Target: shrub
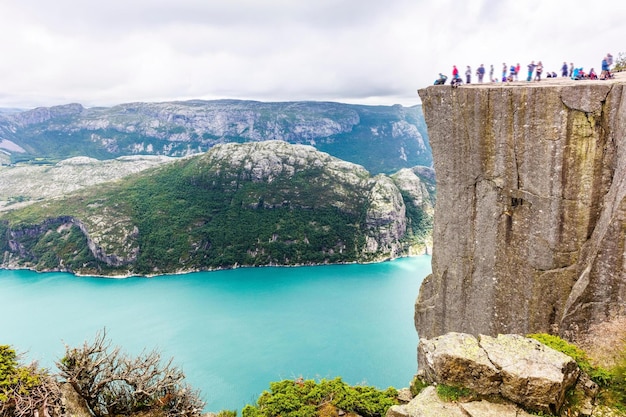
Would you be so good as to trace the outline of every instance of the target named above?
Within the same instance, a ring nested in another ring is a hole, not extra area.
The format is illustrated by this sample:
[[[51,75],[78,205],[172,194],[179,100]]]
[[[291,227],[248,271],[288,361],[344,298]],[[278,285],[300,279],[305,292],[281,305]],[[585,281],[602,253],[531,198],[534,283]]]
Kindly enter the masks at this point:
[[[318,383],[312,380],[304,380],[300,378],[296,380],[286,380],[270,383],[270,391],[264,391],[259,398],[256,406],[248,405],[242,410],[242,417],[272,417],[280,415],[282,417],[328,417],[334,415],[334,410],[329,407],[330,405],[350,413],[355,413],[365,417],[379,417],[385,415],[390,406],[397,404],[397,391],[393,388],[382,390],[366,386],[348,386],[339,377],[332,380],[323,379]]]
[[[423,389],[429,386],[430,385],[421,378],[417,376],[412,380],[412,381],[410,385],[410,390],[413,397],[417,396]]]
[[[160,355],[155,351],[133,358],[121,352],[120,347],[112,348],[110,341],[106,339],[106,331],[97,334],[95,341],[91,344],[85,343],[82,348],[71,348],[66,346],[66,354],[57,364],[61,375],[85,401],[94,416],[125,415],[148,409],[161,409],[170,417],[184,416],[188,417],[201,416],[204,404],[197,393],[183,383],[185,376],[179,368],[172,366],[172,360],[161,365]]]
[[[544,344],[573,358],[581,369],[601,388],[599,395],[601,402],[605,405],[622,409],[626,409],[626,346],[622,347],[621,358],[617,365],[609,369],[592,365],[586,352],[574,345],[564,340],[557,336],[546,334],[532,334],[528,336]]]
[[[593,373],[598,372],[598,368],[594,367],[590,362],[587,353],[578,347],[566,341],[558,336],[544,333],[540,333],[536,334],[529,334],[527,337],[534,339],[553,349],[565,354],[573,358],[582,371],[583,370],[593,378]]]
[[[619,53],[614,66],[613,71],[617,72],[626,70],[626,53]]]
[[[19,364],[19,355],[9,345],[0,345],[0,416],[6,417],[33,415],[42,413],[53,417],[62,415],[63,409],[59,387],[55,379],[50,376],[43,370],[38,369],[37,364],[33,363],[27,366]]]
[[[235,410],[223,410],[217,413],[217,417],[236,417],[237,415],[237,411]]]

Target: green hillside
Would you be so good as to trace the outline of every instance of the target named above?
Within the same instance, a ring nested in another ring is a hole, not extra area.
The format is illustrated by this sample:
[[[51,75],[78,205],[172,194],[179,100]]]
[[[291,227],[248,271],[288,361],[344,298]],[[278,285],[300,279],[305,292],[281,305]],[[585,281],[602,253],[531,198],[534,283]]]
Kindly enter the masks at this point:
[[[88,274],[150,274],[230,267],[241,265],[290,265],[366,261],[395,256],[422,242],[430,225],[430,215],[414,208],[406,211],[403,198],[409,198],[394,186],[391,179],[383,176],[373,177],[361,167],[341,161],[307,147],[288,145],[283,142],[266,142],[255,144],[220,146],[208,153],[184,159],[113,182],[99,185],[61,199],[49,200],[7,213],[0,217],[0,249],[4,254],[3,266],[50,270],[61,269]],[[381,238],[387,227],[395,228],[397,224],[409,223],[409,228],[400,236]],[[374,240],[378,249],[369,250]]]

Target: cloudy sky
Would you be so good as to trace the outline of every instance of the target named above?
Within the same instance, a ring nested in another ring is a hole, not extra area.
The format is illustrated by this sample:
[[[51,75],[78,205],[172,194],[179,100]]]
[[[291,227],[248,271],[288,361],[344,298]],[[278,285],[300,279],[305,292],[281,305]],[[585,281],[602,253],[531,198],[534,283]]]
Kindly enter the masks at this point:
[[[323,100],[349,103],[411,106],[420,102],[415,90],[431,84],[439,72],[450,73],[453,63],[460,67],[494,64],[496,71],[505,63],[543,61],[546,70],[557,71],[564,61],[598,69],[604,54],[626,52],[626,2],[615,0],[600,2],[573,0],[528,1],[518,0],[73,0],[0,0],[0,107],[28,108],[78,102],[86,106],[105,106],[135,101],[236,98],[266,101]]]

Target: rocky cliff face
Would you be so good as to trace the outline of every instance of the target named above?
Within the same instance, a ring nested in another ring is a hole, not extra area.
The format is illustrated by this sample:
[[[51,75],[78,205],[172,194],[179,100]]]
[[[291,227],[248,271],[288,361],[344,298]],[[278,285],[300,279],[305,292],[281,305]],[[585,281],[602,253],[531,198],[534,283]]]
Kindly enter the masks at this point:
[[[468,86],[455,89],[445,86],[430,87],[420,90],[437,174],[437,196],[434,231],[433,273],[424,281],[416,302],[415,323],[420,336],[429,338],[451,331],[488,334],[554,331],[573,339],[592,324],[626,313],[626,86],[623,81],[607,82],[598,81],[547,85],[543,83],[496,86]]]

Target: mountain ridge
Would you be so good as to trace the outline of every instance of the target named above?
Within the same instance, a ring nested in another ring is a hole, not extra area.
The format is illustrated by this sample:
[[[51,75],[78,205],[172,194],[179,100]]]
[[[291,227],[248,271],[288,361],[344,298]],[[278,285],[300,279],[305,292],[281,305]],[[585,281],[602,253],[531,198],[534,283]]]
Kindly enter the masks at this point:
[[[332,102],[299,101],[287,102],[265,102],[227,99],[209,101],[197,100],[144,103],[125,103],[110,107],[98,107],[86,108],[77,103],[0,114],[0,151],[9,156],[11,162],[32,161],[38,158],[49,158],[55,161],[75,156],[87,156],[99,159],[108,159],[126,155],[146,154],[170,156],[183,156],[203,152],[220,143],[280,140],[295,144],[308,144],[339,158],[362,165],[374,173],[384,172],[388,173],[418,165],[428,166],[433,163],[420,104],[412,107],[355,105]]]

